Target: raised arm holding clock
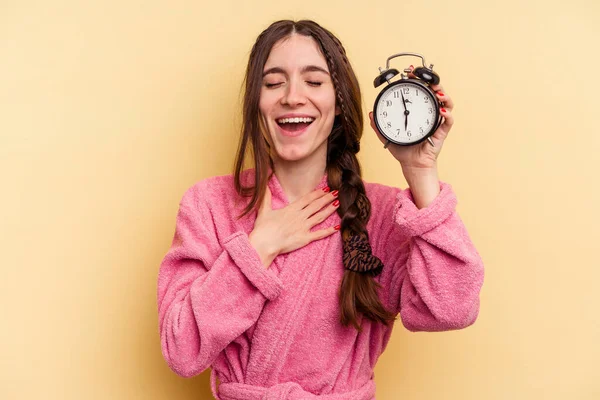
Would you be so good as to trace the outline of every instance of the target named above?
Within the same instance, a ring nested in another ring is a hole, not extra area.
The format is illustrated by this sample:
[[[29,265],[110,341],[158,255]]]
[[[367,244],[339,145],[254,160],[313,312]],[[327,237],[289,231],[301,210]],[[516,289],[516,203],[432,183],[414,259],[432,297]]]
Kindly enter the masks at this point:
[[[413,195],[417,207],[423,208],[430,204],[439,193],[439,181],[437,169],[437,159],[454,121],[452,114],[454,104],[450,96],[445,93],[442,86],[438,84],[429,84],[429,88],[433,91],[440,106],[438,112],[441,117],[441,122],[433,134],[427,137],[429,141],[422,137],[420,142],[414,143],[400,143],[390,140],[389,133],[386,137],[381,133],[374,118],[373,112],[369,113],[371,126],[381,141],[394,157],[401,165],[403,173]],[[423,93],[416,88],[400,88],[402,101],[404,107],[405,131],[409,125],[406,104],[408,100],[404,98],[404,90],[413,90],[416,97]],[[409,69],[408,78],[416,79],[412,64]],[[429,111],[432,115],[432,119],[425,121],[429,123],[434,121],[435,112]]]

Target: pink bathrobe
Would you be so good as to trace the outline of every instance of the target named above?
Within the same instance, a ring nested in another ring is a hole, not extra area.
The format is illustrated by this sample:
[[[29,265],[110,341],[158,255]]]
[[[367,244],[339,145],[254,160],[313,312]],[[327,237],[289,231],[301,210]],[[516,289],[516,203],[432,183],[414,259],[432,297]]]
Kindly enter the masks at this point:
[[[236,218],[248,200],[239,198],[235,193],[232,174],[202,180],[187,190],[180,203],[172,245],[161,264],[158,279],[158,310],[162,353],[170,368],[183,377],[195,376],[211,366],[211,385],[214,396],[222,400],[286,399],[371,400],[375,397],[374,368],[390,337],[393,328],[362,319],[362,334],[354,328],[341,326],[338,293],[343,273],[341,236],[339,232],[292,252],[278,256],[268,269],[263,266],[256,251],[249,242],[248,235],[253,229],[256,213],[252,212],[240,220]],[[384,264],[383,272],[374,279],[382,285],[379,294],[384,305],[399,315],[403,325],[410,331],[440,331],[461,329],[473,324],[478,315],[480,290],[484,279],[483,263],[456,211],[457,200],[450,184],[440,182],[441,192],[428,207],[419,210],[414,204],[410,190],[365,182],[366,192],[372,206],[372,215],[367,227],[373,252]],[[275,174],[269,180],[273,210],[290,204]],[[338,214],[334,213],[313,229],[335,226],[341,222]],[[245,170],[242,177],[246,185],[254,181],[253,170]],[[316,188],[327,186],[326,174]]]

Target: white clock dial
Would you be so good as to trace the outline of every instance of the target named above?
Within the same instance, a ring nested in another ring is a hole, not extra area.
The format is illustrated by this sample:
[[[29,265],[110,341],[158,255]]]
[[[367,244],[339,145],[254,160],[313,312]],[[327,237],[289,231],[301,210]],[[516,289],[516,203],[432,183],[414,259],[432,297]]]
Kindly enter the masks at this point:
[[[377,102],[377,109],[376,116],[380,130],[387,137],[397,142],[406,143],[414,143],[424,138],[435,126],[438,113],[435,101],[425,89],[419,85],[406,82],[402,82],[386,89]]]

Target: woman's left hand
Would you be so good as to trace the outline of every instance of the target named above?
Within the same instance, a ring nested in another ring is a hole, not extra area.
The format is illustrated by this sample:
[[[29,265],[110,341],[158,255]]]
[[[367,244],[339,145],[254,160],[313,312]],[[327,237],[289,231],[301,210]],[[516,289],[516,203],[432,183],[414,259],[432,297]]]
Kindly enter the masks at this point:
[[[436,161],[445,140],[454,122],[451,112],[454,105],[452,99],[446,94],[441,85],[432,85],[431,88],[435,93],[441,105],[440,112],[443,118],[442,122],[432,136],[430,137],[436,146],[434,147],[426,140],[416,145],[408,146],[402,146],[392,143],[389,144],[387,148],[392,154],[401,164],[404,169],[435,169],[437,165]],[[371,126],[383,144],[387,143],[387,139],[378,131],[373,119],[373,112],[369,113]],[[408,76],[411,78],[417,78],[411,72]],[[414,70],[413,65],[409,69]]]

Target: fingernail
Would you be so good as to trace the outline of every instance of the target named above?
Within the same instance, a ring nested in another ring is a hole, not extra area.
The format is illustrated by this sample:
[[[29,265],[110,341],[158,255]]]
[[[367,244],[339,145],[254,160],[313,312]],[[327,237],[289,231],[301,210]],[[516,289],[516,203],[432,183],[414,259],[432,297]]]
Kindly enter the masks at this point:
[[[445,108],[441,108],[442,113],[443,112],[446,112],[446,109]]]
[[[445,94],[440,91],[438,91],[437,94],[441,96],[445,96],[443,95]]]
[[[327,185],[324,189],[323,187],[323,191],[325,192],[329,192],[330,190],[330,189]]]
[[[334,190],[334,191],[330,193],[335,197],[337,197],[339,192],[338,190]]]
[[[414,69],[414,66],[412,65],[409,66],[411,67],[409,68]]]
[[[339,202],[340,204],[339,200],[335,200],[333,203],[334,208],[335,207],[339,206]]]
[[[374,114],[371,112],[369,112],[369,116],[372,120],[372,116]]]
[[[339,225],[337,225],[333,228],[336,230],[340,230],[341,226]]]

